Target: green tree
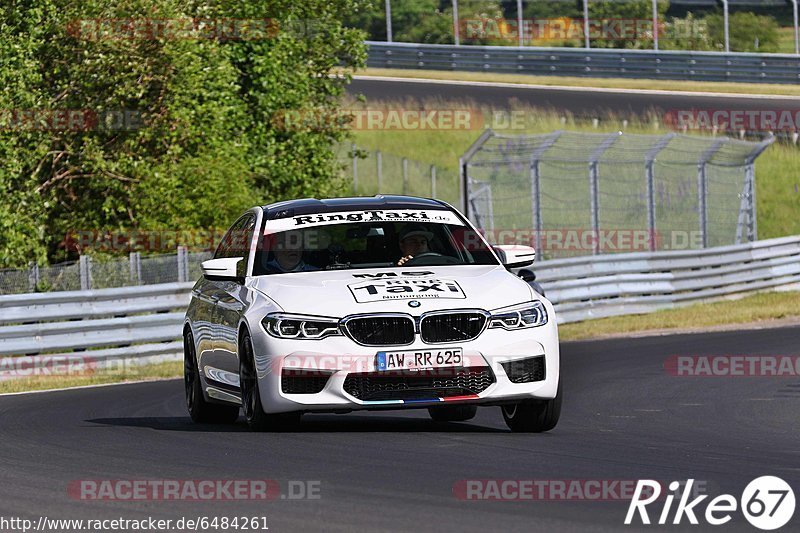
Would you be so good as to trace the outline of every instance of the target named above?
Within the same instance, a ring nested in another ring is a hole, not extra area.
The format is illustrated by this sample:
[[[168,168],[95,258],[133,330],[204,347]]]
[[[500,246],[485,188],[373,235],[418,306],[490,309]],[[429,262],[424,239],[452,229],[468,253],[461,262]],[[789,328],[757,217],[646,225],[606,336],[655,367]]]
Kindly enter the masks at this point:
[[[393,41],[400,42],[439,44],[454,44],[454,35],[452,2],[448,0],[392,0],[392,21]],[[467,21],[482,19],[481,20],[501,21],[505,17],[500,0],[460,0],[459,8],[460,31],[464,44],[509,44],[509,39],[490,35],[467,35]],[[348,25],[365,30],[371,39],[382,41],[386,40],[385,0],[369,0],[368,6],[346,18]]]
[[[777,52],[779,47],[779,38],[778,25],[774,17],[745,12],[736,12],[729,15],[729,28],[730,52],[753,52],[770,53]],[[724,50],[724,19],[722,13],[714,13],[705,18],[712,47],[717,50]]]
[[[693,13],[687,11],[686,18],[679,18],[673,17],[669,19],[665,25],[665,31],[660,42],[661,49],[705,51],[713,49],[711,38],[709,34],[708,25],[705,19],[696,17]]]
[[[67,0],[13,0],[0,9],[0,79],[5,85],[0,97],[0,158],[0,267],[20,266],[31,260],[63,258],[59,246],[70,231],[102,229],[181,229],[226,226],[246,206],[299,196],[335,194],[345,189],[333,147],[348,134],[342,121],[325,122],[325,127],[286,129],[277,118],[288,110],[334,116],[349,75],[329,76],[342,65],[350,67],[364,64],[363,32],[343,27],[343,16],[362,5],[359,0],[251,0],[246,3],[230,0],[84,0],[81,4]],[[236,24],[243,33],[208,38],[208,33],[159,34],[144,38],[107,38],[93,23],[118,19],[187,21],[199,19]],[[85,128],[57,128],[20,122],[19,117],[32,110],[90,110],[99,117],[124,117],[121,125],[100,122]]]
[[[595,48],[642,48],[647,49],[653,47],[652,28],[652,0],[593,0],[589,3],[590,35],[590,45]],[[584,40],[583,17],[583,4],[581,0],[558,2],[550,0],[530,0],[523,11],[527,20],[572,18],[572,24],[566,30],[556,22],[550,24],[548,36],[566,34],[564,39],[551,39],[554,46],[583,46]],[[669,0],[659,0],[657,6],[659,18],[662,22],[669,7]],[[548,43],[539,41],[536,45],[545,45]]]

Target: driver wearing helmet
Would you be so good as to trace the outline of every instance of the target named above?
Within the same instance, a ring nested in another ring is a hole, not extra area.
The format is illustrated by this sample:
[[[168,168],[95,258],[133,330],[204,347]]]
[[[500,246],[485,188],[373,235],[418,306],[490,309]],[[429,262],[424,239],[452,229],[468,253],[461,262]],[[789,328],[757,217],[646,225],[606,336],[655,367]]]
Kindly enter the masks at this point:
[[[411,225],[404,228],[400,234],[399,245],[402,256],[397,263],[398,266],[402,266],[416,256],[425,253],[430,252],[429,243],[433,238],[433,234],[420,225]]]

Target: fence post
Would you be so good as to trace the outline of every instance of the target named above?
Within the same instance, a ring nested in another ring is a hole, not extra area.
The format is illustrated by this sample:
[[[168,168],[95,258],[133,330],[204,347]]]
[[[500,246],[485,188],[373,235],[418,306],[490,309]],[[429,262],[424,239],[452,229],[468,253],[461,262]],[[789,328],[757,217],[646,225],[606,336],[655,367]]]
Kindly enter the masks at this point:
[[[392,14],[391,7],[391,0],[385,0],[385,13],[386,19],[387,41],[389,43],[393,42]]]
[[[353,190],[354,194],[357,194],[358,184],[358,159],[356,150],[356,146],[354,143],[351,147],[353,157],[352,155],[353,177]]]
[[[403,192],[402,190],[403,195],[408,195],[408,159],[403,157],[402,161],[403,187]]]
[[[459,175],[458,179],[459,183],[459,203],[461,211],[466,218],[470,219],[469,210],[470,179],[468,166],[471,160],[481,149],[486,142],[495,135],[492,129],[488,127],[481,135],[459,159]]]
[[[592,252],[594,256],[599,253],[599,186],[598,182],[599,178],[598,161],[591,161],[589,167],[590,193],[590,204],[591,226],[594,237],[593,242],[593,248]]]
[[[453,12],[454,41],[456,46],[460,45],[460,32],[458,14],[458,0],[452,0]]]
[[[28,276],[29,283],[29,292],[36,292],[37,287],[40,281],[40,274],[38,262],[29,262],[29,278]]]
[[[523,0],[517,0],[517,19],[518,29],[517,27],[518,35],[518,47],[524,47],[523,23],[524,25],[523,16]]]
[[[541,211],[541,195],[540,172],[540,160],[547,150],[553,146],[563,134],[563,130],[557,130],[551,134],[535,149],[531,155],[531,182],[532,210],[533,224],[535,232],[534,241],[534,246],[538,254],[541,246],[541,237],[543,226],[543,219]]]
[[[178,273],[178,282],[182,282],[181,283],[189,281],[188,277],[188,254],[186,246],[178,246],[177,251]]]
[[[649,235],[649,247],[650,251],[656,251],[656,246],[657,242],[656,237],[655,186],[654,164],[657,156],[669,143],[675,137],[675,133],[669,133],[660,139],[647,154],[645,160],[646,164],[647,200],[648,229]]]
[[[136,260],[135,256],[136,252],[129,252],[129,283],[132,285],[138,285],[136,275]]]
[[[436,186],[437,173],[436,166],[432,164],[430,168],[431,178],[431,198],[436,198],[437,194],[437,184]]]
[[[721,0],[723,4],[724,33],[724,47],[726,53],[730,52],[729,33],[729,5],[728,0]]]
[[[92,261],[91,256],[87,255],[81,255],[79,260],[79,264],[80,280],[81,290],[92,290],[91,267]]]
[[[583,0],[583,8],[584,30],[585,48],[590,50],[590,38],[589,21],[588,4],[588,0]]]
[[[791,0],[793,7],[793,19],[795,47],[795,54],[800,56],[800,27],[798,19],[798,0]]]
[[[659,33],[658,22],[658,0],[652,0],[652,12],[653,28],[654,50],[659,51],[659,38],[658,31]]]
[[[534,245],[537,255],[541,256],[542,217],[541,210],[540,170],[540,163],[538,159],[531,164],[532,209],[534,226]]]
[[[705,161],[698,166],[698,182],[697,186],[698,190],[699,229],[701,233],[701,239],[702,247],[706,248],[708,243],[707,234],[707,186],[706,165]]]
[[[745,189],[749,202],[748,208],[749,212],[748,237],[749,241],[754,241],[758,239],[757,222],[757,209],[755,175],[755,161],[769,146],[775,142],[776,138],[771,135],[767,140],[760,142],[747,158],[745,166]]]
[[[755,198],[754,200],[755,190],[754,182],[755,176],[753,163],[749,162],[744,166],[744,182],[741,196],[739,212],[736,230],[736,239],[735,244],[741,244],[745,237],[749,243],[756,240]]]
[[[379,149],[376,153],[377,175],[377,194],[383,194],[382,183],[382,153]]]
[[[747,181],[748,185],[749,215],[748,240],[751,242],[758,240],[756,209],[756,197],[755,174],[754,164],[750,163],[746,168]]]
[[[647,204],[647,217],[649,245],[649,250],[652,252],[656,250],[656,240],[655,235],[656,229],[655,196],[655,186],[654,182],[655,178],[654,173],[654,160],[648,160],[646,163],[646,172]]]
[[[707,166],[708,163],[719,149],[726,142],[726,138],[722,138],[715,141],[711,147],[703,153],[698,163],[698,201],[699,223],[699,229],[701,233],[701,241],[703,249],[708,247],[708,207],[707,203],[708,199]]]
[[[600,143],[591,156],[589,164],[590,197],[592,230],[594,235],[593,244],[593,255],[600,254],[599,213],[600,209],[599,202],[599,161],[605,151],[611,147],[622,134],[620,131],[612,134]]]
[[[462,213],[465,217],[469,219],[468,208],[468,201],[466,197],[468,187],[464,186],[468,178],[467,165],[463,157],[459,159],[458,193],[459,195],[459,206]]]
[[[130,280],[133,285],[141,285],[141,263],[140,252],[131,252],[129,258],[130,276]]]

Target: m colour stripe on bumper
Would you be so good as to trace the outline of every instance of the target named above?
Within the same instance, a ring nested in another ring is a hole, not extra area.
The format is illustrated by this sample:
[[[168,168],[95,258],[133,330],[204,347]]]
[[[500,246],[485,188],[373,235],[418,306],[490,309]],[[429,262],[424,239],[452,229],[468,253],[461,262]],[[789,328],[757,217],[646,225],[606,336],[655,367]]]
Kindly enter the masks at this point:
[[[409,400],[386,400],[364,401],[362,405],[381,405],[404,404],[429,403],[448,402],[459,401],[474,400],[480,397],[477,395],[463,395],[459,396],[456,396],[444,398],[417,399]]]

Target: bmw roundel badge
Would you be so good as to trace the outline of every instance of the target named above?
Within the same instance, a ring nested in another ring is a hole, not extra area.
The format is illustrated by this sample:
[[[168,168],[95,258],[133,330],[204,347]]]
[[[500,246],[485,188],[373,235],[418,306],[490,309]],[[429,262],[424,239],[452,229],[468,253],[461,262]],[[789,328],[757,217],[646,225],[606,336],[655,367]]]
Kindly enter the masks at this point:
[[[421,304],[419,301],[415,300],[410,300],[412,301],[409,301],[408,305],[413,308],[417,308],[421,306]]]

